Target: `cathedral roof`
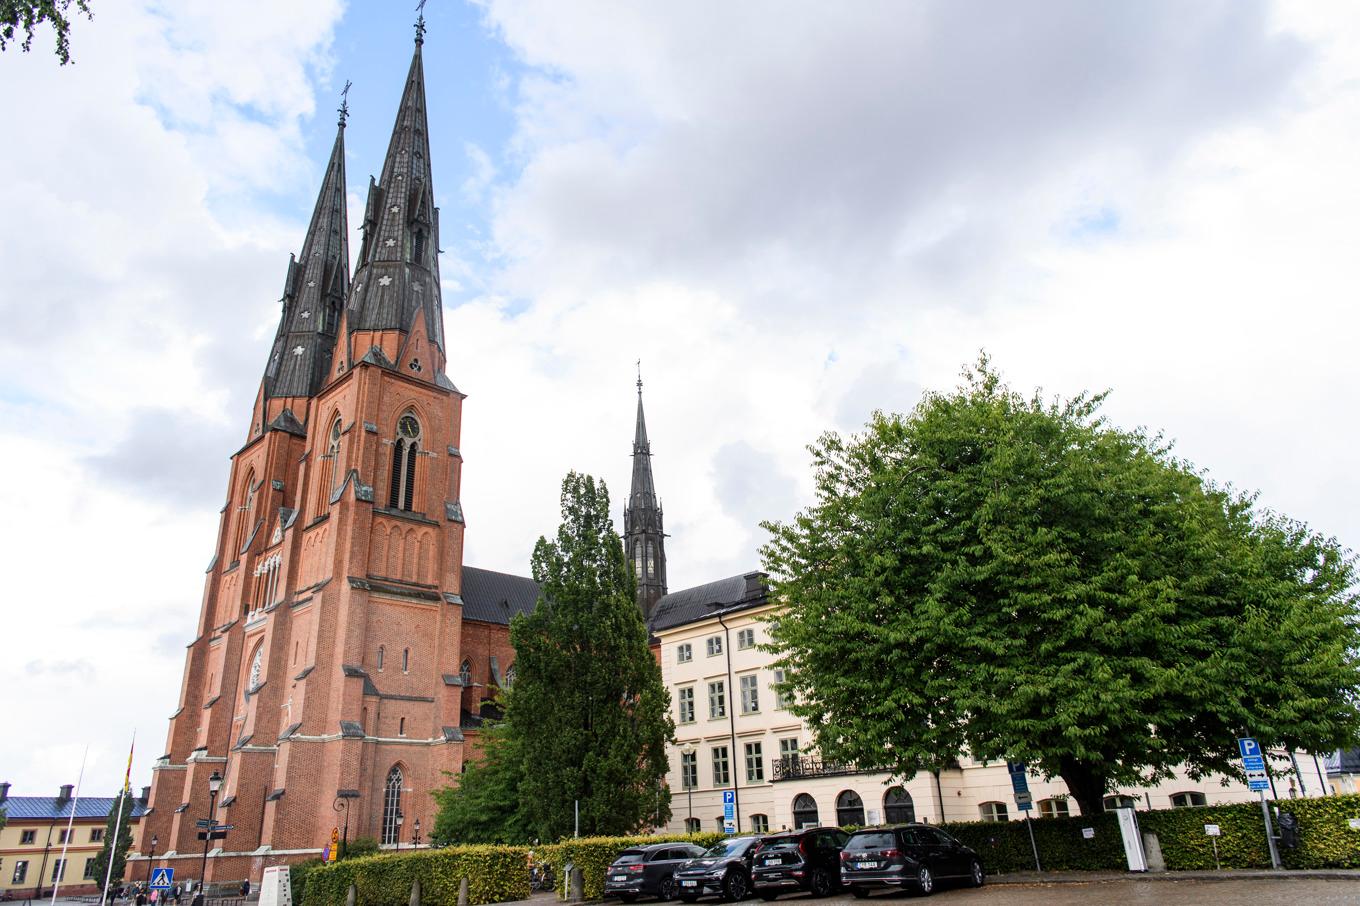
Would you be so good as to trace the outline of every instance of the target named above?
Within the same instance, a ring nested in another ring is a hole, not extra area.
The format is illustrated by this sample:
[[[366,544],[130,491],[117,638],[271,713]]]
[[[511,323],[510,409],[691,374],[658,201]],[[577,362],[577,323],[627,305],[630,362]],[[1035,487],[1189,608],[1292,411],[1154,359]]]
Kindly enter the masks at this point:
[[[462,583],[463,619],[468,620],[508,625],[515,614],[530,614],[535,608],[540,592],[538,584],[531,578],[507,574],[464,565],[462,572]]]
[[[660,598],[651,616],[649,628],[653,633],[710,618],[716,615],[753,608],[768,603],[768,588],[766,584],[766,574],[756,571],[726,578],[670,593]]]

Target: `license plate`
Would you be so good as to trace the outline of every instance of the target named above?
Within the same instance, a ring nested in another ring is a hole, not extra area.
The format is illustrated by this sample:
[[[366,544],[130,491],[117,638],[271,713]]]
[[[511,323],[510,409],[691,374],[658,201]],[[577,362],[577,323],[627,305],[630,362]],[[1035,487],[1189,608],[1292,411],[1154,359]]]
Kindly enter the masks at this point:
[[[610,877],[612,881],[621,882],[626,880],[626,875],[615,875]]]
[[[873,869],[878,867],[878,862],[856,862],[853,867],[860,870],[869,869]]]
[[[782,873],[775,872],[773,873],[769,873],[767,877],[772,880],[781,879],[784,877]]]
[[[686,887],[693,887],[697,886],[697,881],[689,880],[681,880],[681,886]]]
[[[778,857],[768,857],[762,860],[762,865],[768,866],[782,864],[782,859]]]

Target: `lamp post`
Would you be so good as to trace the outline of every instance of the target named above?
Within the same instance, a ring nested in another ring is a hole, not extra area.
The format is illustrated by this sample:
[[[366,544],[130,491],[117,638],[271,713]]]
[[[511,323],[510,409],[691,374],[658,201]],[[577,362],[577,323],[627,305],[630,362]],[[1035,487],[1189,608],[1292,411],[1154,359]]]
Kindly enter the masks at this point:
[[[691,833],[693,817],[692,802],[693,783],[689,775],[687,762],[695,753],[695,747],[688,743],[681,749],[682,755],[682,782],[687,791],[688,805],[688,814],[686,822],[686,833]]]
[[[210,807],[208,819],[209,827],[204,831],[205,836],[201,870],[200,891],[206,894],[206,867],[209,849],[212,840],[213,828],[215,824],[215,800],[223,781],[222,777],[218,771],[214,770],[208,780],[210,799]]]
[[[338,796],[333,805],[334,811],[341,812],[343,803],[344,818],[342,841],[340,854],[347,855],[348,817],[350,796]]]
[[[150,853],[148,858],[147,879],[148,886],[151,878],[155,853],[158,843],[158,836],[153,835],[150,844]]]
[[[419,817],[414,821],[412,840],[414,848],[418,848],[421,843],[421,823]]]

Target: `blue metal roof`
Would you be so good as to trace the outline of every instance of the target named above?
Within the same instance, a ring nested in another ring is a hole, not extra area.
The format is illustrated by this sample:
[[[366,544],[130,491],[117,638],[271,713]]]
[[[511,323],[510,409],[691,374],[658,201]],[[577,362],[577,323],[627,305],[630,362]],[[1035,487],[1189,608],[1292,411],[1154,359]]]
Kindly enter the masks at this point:
[[[105,819],[116,804],[118,797],[82,797],[78,800],[60,800],[56,797],[12,796],[5,799],[0,805],[8,817],[8,823],[13,824],[27,820],[59,820],[70,819],[73,805],[76,819]],[[138,818],[147,812],[146,802],[133,798],[131,817]]]

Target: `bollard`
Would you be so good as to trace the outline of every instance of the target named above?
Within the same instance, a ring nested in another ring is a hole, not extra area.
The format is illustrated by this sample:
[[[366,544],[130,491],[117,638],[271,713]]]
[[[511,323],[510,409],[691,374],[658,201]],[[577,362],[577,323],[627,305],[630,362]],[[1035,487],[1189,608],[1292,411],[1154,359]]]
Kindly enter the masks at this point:
[[[467,877],[463,877],[460,881],[457,902],[457,906],[468,906],[469,898],[469,882]]]
[[[583,872],[578,868],[572,868],[570,878],[570,895],[572,900],[578,902],[584,900],[584,883]]]
[[[418,876],[413,881],[409,902],[409,906],[421,906],[421,882]]]
[[[357,886],[352,882],[349,886],[346,898],[346,906],[357,906]]]

